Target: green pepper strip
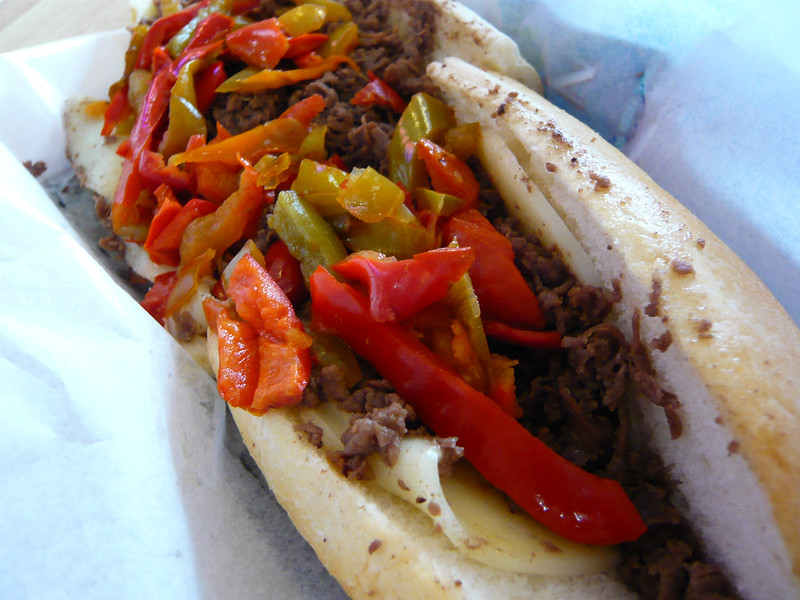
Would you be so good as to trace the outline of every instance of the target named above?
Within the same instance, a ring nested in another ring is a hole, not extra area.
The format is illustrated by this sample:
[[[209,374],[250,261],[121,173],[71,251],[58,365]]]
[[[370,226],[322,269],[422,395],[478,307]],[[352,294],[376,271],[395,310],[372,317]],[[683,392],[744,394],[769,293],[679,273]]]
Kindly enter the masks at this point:
[[[302,271],[306,281],[318,266],[326,267],[342,261],[347,255],[346,249],[333,229],[307,200],[300,197],[295,191],[280,191],[272,214],[269,219],[269,224],[286,244],[291,254],[300,261]]]
[[[207,135],[206,119],[198,110],[194,81],[195,74],[203,64],[201,60],[194,60],[184,65],[180,70],[176,81],[172,88],[170,96],[169,125],[159,148],[164,157],[168,158],[174,154],[185,151],[188,142],[192,135]]]
[[[399,120],[389,146],[389,178],[413,194],[417,187],[427,187],[426,169],[416,152],[416,143],[424,137],[437,142],[441,140],[449,129],[453,128],[456,124],[452,110],[442,102],[422,92],[413,96]]]

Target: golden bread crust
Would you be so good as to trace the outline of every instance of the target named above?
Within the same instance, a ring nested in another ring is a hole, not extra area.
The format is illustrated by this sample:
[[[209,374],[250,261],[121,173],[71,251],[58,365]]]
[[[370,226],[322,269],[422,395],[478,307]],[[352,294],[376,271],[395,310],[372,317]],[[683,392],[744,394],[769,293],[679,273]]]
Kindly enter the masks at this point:
[[[800,597],[800,563],[800,494],[800,421],[800,331],[758,277],[695,216],[600,136],[538,95],[519,93],[519,86],[507,86],[502,79],[477,70],[454,58],[429,67],[429,75],[443,88],[461,120],[480,120],[486,131],[496,131],[507,143],[528,175],[561,214],[594,261],[606,286],[618,279],[623,295],[618,322],[629,332],[633,310],[640,310],[642,339],[647,342],[670,331],[672,342],[666,352],[650,352],[664,388],[677,394],[684,431],[674,442],[661,410],[651,406],[642,407],[655,444],[680,481],[690,518],[698,525],[712,553],[723,562],[741,588],[754,597]]]

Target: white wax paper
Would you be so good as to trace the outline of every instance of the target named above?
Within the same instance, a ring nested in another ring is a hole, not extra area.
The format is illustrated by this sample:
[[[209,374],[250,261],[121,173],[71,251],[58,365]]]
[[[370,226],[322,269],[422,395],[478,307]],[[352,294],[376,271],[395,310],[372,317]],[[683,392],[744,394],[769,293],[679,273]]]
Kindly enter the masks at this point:
[[[60,115],[64,99],[75,92],[102,97],[121,70],[126,34],[120,32],[67,41],[0,56],[0,411],[0,598],[222,598],[337,598],[345,596],[296,533],[270,494],[242,463],[243,450],[209,379],[92,257],[100,255],[92,239],[82,239],[19,161],[45,160],[50,178],[66,167]],[[587,121],[638,161],[657,181],[696,212],[761,276],[794,318],[800,323],[800,210],[797,203],[800,169],[796,142],[800,134],[795,108],[800,97],[800,57],[791,24],[800,22],[793,3],[760,5],[743,1],[641,3],[629,1],[473,2],[469,3],[520,42],[527,57],[543,72],[551,99]]]

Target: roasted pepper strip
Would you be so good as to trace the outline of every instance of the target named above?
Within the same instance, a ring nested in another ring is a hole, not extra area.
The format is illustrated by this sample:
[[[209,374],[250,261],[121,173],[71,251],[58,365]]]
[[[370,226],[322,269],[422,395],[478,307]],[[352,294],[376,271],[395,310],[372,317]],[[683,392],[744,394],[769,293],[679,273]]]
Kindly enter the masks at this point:
[[[337,198],[340,205],[356,218],[365,223],[375,223],[389,217],[395,216],[400,206],[404,204],[405,197],[404,190],[371,167],[363,169],[354,169],[349,177],[342,185]]]
[[[334,70],[345,62],[354,69],[358,70],[356,63],[346,55],[334,55],[323,59],[311,66],[303,68],[288,70],[274,70],[268,69],[256,72],[246,70],[229,78],[217,89],[217,93],[238,92],[257,92],[276,89],[311,79],[317,79],[326,72]]]
[[[179,266],[180,256],[179,250],[182,237],[190,223],[198,218],[211,213],[217,209],[217,205],[198,198],[194,198],[181,208],[165,226],[151,239],[150,234],[144,246],[153,262],[164,265]],[[151,227],[152,231],[156,220],[155,216]]]
[[[288,39],[289,48],[283,58],[293,59],[299,56],[310,53],[318,48],[328,40],[328,35],[321,33],[308,33],[293,37]]]
[[[318,269],[311,278],[312,309],[314,322],[323,329],[336,334],[393,384],[400,395],[413,406],[418,416],[439,436],[456,436],[464,449],[466,458],[492,483],[505,492],[528,513],[550,529],[568,539],[587,544],[615,544],[637,539],[647,528],[619,483],[590,474],[556,454],[488,398],[464,383],[441,359],[422,344],[407,330],[397,323],[380,323],[371,318],[367,299],[350,286],[338,281],[324,269]]]
[[[138,175],[142,185],[151,190],[156,190],[161,184],[166,184],[174,191],[186,191],[192,187],[194,180],[191,172],[181,170],[174,165],[166,165],[163,155],[154,151],[144,149],[141,153],[138,166]]]
[[[218,337],[219,366],[217,372],[217,388],[222,398],[232,406],[246,408],[252,406],[259,375],[258,332],[251,324],[233,317],[225,304],[213,298],[206,298],[203,302],[203,309],[210,328]]]
[[[273,69],[285,55],[289,48],[289,42],[276,18],[270,18],[248,25],[230,33],[225,38],[225,44],[228,51],[233,55],[252,67],[260,69]]]
[[[203,9],[209,5],[210,0],[204,1],[194,4],[179,12],[159,18],[153,23],[142,41],[135,67],[139,69],[146,69],[150,68],[155,49],[165,43],[182,29]]]
[[[370,315],[377,321],[401,320],[410,317],[445,296],[451,283],[459,280],[468,270],[474,259],[474,251],[469,248],[440,248],[415,255],[412,259],[401,260],[383,259],[366,253],[352,254],[345,260],[332,266],[333,270],[344,277],[358,281],[368,288],[370,301]]]
[[[299,260],[291,255],[287,246],[282,240],[277,240],[270,245],[264,257],[266,270],[283,291],[294,306],[299,306],[308,299],[308,293]]]
[[[294,119],[275,119],[262,125],[257,126],[247,131],[220,141],[213,141],[208,144],[189,151],[173,155],[169,160],[170,164],[215,162],[231,165],[238,165],[242,158],[249,162],[254,162],[264,154],[271,152],[296,152],[299,148],[307,134],[307,129],[303,124]]]
[[[392,137],[388,150],[390,179],[401,184],[412,195],[417,187],[427,187],[427,179],[424,166],[416,151],[416,144],[422,137],[436,142],[441,141],[447,131],[456,125],[452,110],[442,102],[422,92],[413,96],[399,120]]]
[[[387,83],[370,72],[368,74],[370,81],[362,88],[356,92],[351,101],[352,105],[372,106],[374,105],[389,109],[397,113],[402,113],[405,109],[407,105],[400,95]]]
[[[242,171],[240,188],[222,203],[215,212],[198,218],[191,222],[185,231],[180,244],[180,252],[181,264],[186,263],[210,249],[216,257],[244,236],[253,222],[258,219],[267,200],[263,191],[257,184],[257,173],[249,166]]]
[[[143,189],[138,175],[140,157],[143,151],[151,149],[156,129],[166,112],[170,98],[170,91],[175,80],[171,68],[171,62],[162,51],[156,48],[154,61],[159,63],[160,67],[153,78],[129,139],[129,154],[124,164],[112,207],[112,224],[114,231],[122,236],[143,241],[146,234],[147,224],[152,214],[149,209],[140,205],[139,200]]]
[[[252,403],[248,410],[258,414],[275,407],[298,403],[309,380],[311,366],[310,348],[312,341],[311,337],[306,333],[289,300],[278,285],[250,254],[245,254],[235,266],[226,290],[228,296],[234,300],[238,314],[258,331],[259,376]]]
[[[548,331],[535,331],[516,328],[510,326],[496,321],[486,320],[484,326],[487,336],[502,341],[513,344],[532,348],[548,350],[560,349],[562,336],[559,332],[554,330]]]
[[[424,138],[417,142],[416,150],[418,155],[424,163],[431,181],[432,187],[438,192],[456,197],[462,200],[468,207],[473,208],[477,205],[480,186],[470,167],[456,156],[428,139]]]
[[[128,101],[128,85],[126,84],[115,92],[104,114],[104,124],[100,134],[103,136],[109,136],[114,130],[117,124],[124,119],[131,113],[132,109]]]
[[[177,275],[176,271],[171,271],[155,277],[153,285],[148,291],[141,303],[147,312],[162,325],[164,324],[164,318],[168,299],[176,283]]]
[[[493,227],[490,222],[475,209],[458,213],[447,220],[442,227],[443,243],[450,243],[455,241],[461,246],[470,246],[476,250],[476,259],[469,273],[476,293],[479,299],[483,318],[509,324],[515,327],[541,330],[546,325],[536,296],[526,282],[514,262],[514,254],[510,241]]]
[[[303,274],[306,280],[318,266],[328,266],[342,261],[347,255],[346,249],[332,228],[313,207],[310,203],[292,191],[281,191],[278,196],[273,212],[269,219],[269,224],[287,245],[291,254],[300,261]]]

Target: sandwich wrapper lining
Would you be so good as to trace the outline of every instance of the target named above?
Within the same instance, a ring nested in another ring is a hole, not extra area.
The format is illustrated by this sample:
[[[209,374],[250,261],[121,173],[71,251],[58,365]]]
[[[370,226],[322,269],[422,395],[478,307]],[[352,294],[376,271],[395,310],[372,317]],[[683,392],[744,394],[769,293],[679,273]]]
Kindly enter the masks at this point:
[[[74,227],[19,162],[44,160],[49,167],[43,179],[54,178],[67,168],[59,114],[65,98],[77,92],[100,98],[118,76],[128,35],[118,30],[0,55],[0,271],[5,291],[0,297],[0,379],[3,383],[0,460],[0,597],[134,597],[215,598],[219,597],[346,598],[269,493],[242,463],[243,446],[214,390],[214,384],[94,259],[94,238]],[[800,323],[800,215],[793,192],[800,188],[800,160],[794,144],[800,133],[794,107],[800,94],[800,57],[786,34],[769,23],[789,23],[790,2],[755,8],[744,2],[695,3],[670,15],[633,11],[631,2],[602,3],[603,14],[586,2],[472,2],[468,4],[518,41],[525,52],[537,36],[544,49],[527,55],[546,80],[561,84],[549,97],[615,142],[664,187],[697,214],[757,272],[795,320]]]

